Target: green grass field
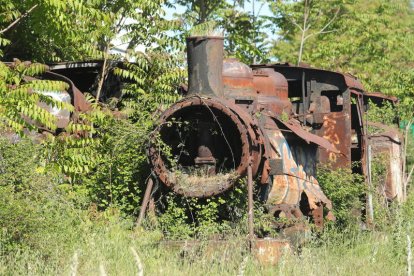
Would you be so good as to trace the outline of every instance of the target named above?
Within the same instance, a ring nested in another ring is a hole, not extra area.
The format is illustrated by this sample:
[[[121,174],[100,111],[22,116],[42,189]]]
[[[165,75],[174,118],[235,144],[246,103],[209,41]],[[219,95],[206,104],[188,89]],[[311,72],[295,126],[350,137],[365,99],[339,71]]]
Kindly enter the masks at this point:
[[[285,255],[276,266],[261,266],[249,252],[243,238],[237,237],[230,238],[227,245],[212,251],[206,245],[185,251],[160,245],[161,234],[154,231],[131,230],[128,225],[119,221],[109,220],[98,223],[84,222],[77,233],[53,233],[50,238],[46,237],[39,239],[48,250],[48,255],[38,251],[20,249],[0,259],[0,275],[137,275],[139,266],[133,252],[137,253],[142,264],[144,275],[308,275],[405,275],[407,268],[407,242],[406,233],[413,237],[413,233],[405,227],[393,232],[359,231],[348,232],[328,231],[318,238],[314,238],[298,251]],[[53,235],[63,235],[56,239],[62,242],[56,244]]]

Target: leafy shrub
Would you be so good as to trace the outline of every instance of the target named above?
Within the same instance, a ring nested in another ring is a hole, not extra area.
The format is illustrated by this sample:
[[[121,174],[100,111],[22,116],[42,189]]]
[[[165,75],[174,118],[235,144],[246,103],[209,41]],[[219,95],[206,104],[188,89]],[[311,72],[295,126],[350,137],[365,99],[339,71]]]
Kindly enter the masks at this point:
[[[16,135],[10,135],[10,140],[6,138],[0,138],[0,185],[3,187],[8,186],[13,188],[12,191],[20,191],[25,190],[30,186],[33,179],[37,173],[36,171],[40,169],[37,158],[39,153],[37,148],[30,140],[26,139],[23,140]]]
[[[159,219],[161,230],[167,237],[177,239],[192,237],[202,238],[215,237],[222,237],[223,235],[240,234],[242,230],[245,226],[247,210],[247,205],[246,196],[247,194],[245,181],[241,180],[229,191],[221,195],[203,199],[183,197],[172,193],[166,194],[164,202],[165,206],[161,212]]]
[[[382,106],[379,106],[370,100],[369,101],[369,107],[367,112],[368,120],[368,121],[373,122],[377,122],[382,123],[387,125],[391,125],[395,122],[398,115],[397,114],[397,110],[393,105],[392,103],[388,101],[384,101]]]
[[[60,176],[47,173],[43,168],[39,159],[40,146],[32,143],[28,138],[13,143],[3,137],[0,141],[1,168],[0,181],[0,256],[12,251],[29,249],[39,251],[45,258],[54,251],[57,244],[70,245],[70,241],[74,239],[77,232],[76,227],[80,221],[79,213],[73,207],[62,192],[58,190],[56,184],[62,180]]]
[[[99,128],[100,137],[96,137],[101,141],[94,149],[96,156],[99,156],[96,165],[89,174],[82,176],[81,185],[87,187],[89,193],[92,201],[97,203],[101,209],[111,206],[117,206],[124,212],[129,214],[134,213],[140,205],[140,193],[141,189],[145,184],[145,180],[150,173],[146,158],[147,130],[141,126],[131,123],[126,120],[112,118]]]
[[[342,168],[333,170],[328,166],[320,166],[318,169],[318,180],[322,189],[328,198],[332,201],[333,207],[333,212],[336,217],[338,227],[345,227],[359,220],[363,206],[360,197],[364,195],[365,189],[364,179],[362,175],[352,173],[352,169]]]
[[[15,60],[13,64],[9,66],[0,61],[0,118],[0,127],[10,129],[15,132],[22,134],[25,129],[33,130],[40,126],[53,131],[56,130],[56,126],[57,118],[48,111],[37,104],[43,102],[54,107],[70,111],[74,110],[73,106],[67,103],[54,100],[50,97],[41,93],[45,91],[62,91],[68,89],[68,84],[64,82],[58,81],[41,80],[27,77],[31,77],[42,73],[47,69],[46,65]]]

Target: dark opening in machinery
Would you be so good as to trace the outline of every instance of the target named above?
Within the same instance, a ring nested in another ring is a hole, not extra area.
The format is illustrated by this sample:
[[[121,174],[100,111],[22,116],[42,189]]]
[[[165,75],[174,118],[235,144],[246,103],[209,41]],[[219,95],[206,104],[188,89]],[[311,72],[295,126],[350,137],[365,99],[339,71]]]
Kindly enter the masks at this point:
[[[202,169],[203,165],[197,164],[196,159],[200,157],[200,146],[205,146],[215,161],[213,174],[226,173],[237,169],[241,162],[242,148],[242,142],[240,133],[235,122],[226,114],[222,111],[213,107],[202,105],[184,107],[176,111],[166,120],[168,122],[161,129],[161,140],[170,148],[170,154],[162,154],[163,160],[167,167],[171,171],[177,169],[181,170],[186,173],[190,173],[198,168]]]

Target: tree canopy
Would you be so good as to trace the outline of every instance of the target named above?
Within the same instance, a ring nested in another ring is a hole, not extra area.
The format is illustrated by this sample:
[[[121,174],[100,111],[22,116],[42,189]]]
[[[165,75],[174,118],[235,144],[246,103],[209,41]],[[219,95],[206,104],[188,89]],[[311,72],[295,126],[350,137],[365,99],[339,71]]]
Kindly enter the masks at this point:
[[[414,41],[414,12],[410,1],[404,0],[391,1],[383,0],[368,1],[364,0],[341,0],[319,1],[306,0],[304,1],[283,3],[277,2],[271,6],[275,17],[271,19],[279,28],[279,36],[274,42],[271,53],[282,61],[297,62],[301,43],[303,41],[301,28],[307,28],[301,61],[316,67],[350,73],[361,79],[368,91],[380,91],[390,95],[396,95],[407,101],[411,101],[414,94],[414,50],[412,46]]]

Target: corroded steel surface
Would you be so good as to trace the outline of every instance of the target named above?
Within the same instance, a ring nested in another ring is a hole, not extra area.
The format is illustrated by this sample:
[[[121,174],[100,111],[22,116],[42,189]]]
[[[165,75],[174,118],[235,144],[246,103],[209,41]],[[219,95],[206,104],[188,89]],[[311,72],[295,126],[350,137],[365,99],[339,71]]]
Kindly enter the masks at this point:
[[[373,157],[380,159],[376,162],[384,162],[386,169],[385,181],[378,189],[380,194],[384,195],[387,200],[396,200],[400,202],[404,200],[402,170],[402,165],[401,140],[400,133],[396,130],[389,130],[381,133],[369,135],[369,143],[373,150]],[[390,127],[383,125],[386,130]],[[372,125],[379,126],[379,124],[371,124]]]
[[[335,168],[347,166],[351,166],[351,134],[350,115],[347,113],[338,112],[340,113],[334,113],[326,114],[323,118],[323,124],[321,128],[316,133],[331,143],[335,148],[338,153],[333,151],[329,152],[325,151],[319,151],[319,160],[324,163],[330,163]]]
[[[75,108],[76,111],[80,112],[84,112],[90,110],[91,108],[90,104],[87,101],[84,95],[75,85],[69,78],[54,72],[45,72],[44,74],[47,78],[52,79],[60,80],[66,82],[70,85],[70,91],[72,98],[72,103]]]
[[[337,168],[351,168],[351,162],[357,163],[356,172],[366,173],[366,149],[368,139],[381,141],[377,146],[385,145],[380,151],[387,151],[392,157],[386,191],[389,198],[398,197],[400,186],[397,182],[400,176],[399,147],[393,132],[382,133],[380,138],[368,137],[365,113],[368,97],[379,102],[396,100],[377,93],[366,94],[361,83],[351,75],[307,67],[298,67],[287,64],[246,65],[234,59],[222,60],[222,52],[217,48],[222,39],[205,37],[197,38],[192,37],[188,48],[190,88],[186,97],[165,111],[160,120],[158,131],[166,144],[176,148],[180,145],[189,154],[188,158],[182,157],[181,151],[175,150],[179,169],[187,170],[191,167],[201,168],[208,165],[205,177],[218,173],[220,169],[235,171],[238,178],[246,175],[246,169],[251,160],[252,174],[259,186],[260,193],[259,197],[272,215],[298,219],[308,217],[318,226],[322,227],[324,219],[333,220],[332,203],[322,190],[317,180],[317,164],[322,163]],[[154,143],[148,151],[155,173],[164,184],[178,193],[188,196],[206,197],[222,193],[234,185],[235,179],[207,188],[203,183],[202,176],[199,185],[191,184],[191,188],[184,189],[170,176],[173,170]],[[179,139],[164,127],[177,119],[190,122],[197,130],[189,134],[188,139],[179,143]],[[383,141],[385,136],[394,143]],[[222,77],[216,75],[222,71]]]
[[[258,139],[258,129],[253,119],[246,114],[236,106],[230,102],[214,98],[201,97],[197,96],[193,96],[176,103],[161,116],[160,126],[163,126],[177,116],[177,112],[183,113],[189,108],[200,110],[205,107],[207,111],[205,115],[209,115],[208,112],[219,112],[228,117],[237,129],[237,134],[241,139],[240,160],[234,169],[239,176],[246,174],[249,157],[253,159],[253,171],[256,175],[260,162],[261,151],[262,147],[260,139]],[[173,189],[178,193],[188,196],[205,197],[221,193],[230,188],[234,183],[234,181],[226,181],[220,186],[212,187],[208,188],[202,185],[197,189],[183,189],[183,186],[178,189],[174,189],[177,187],[176,179],[172,176],[172,172],[166,165],[161,154],[156,145],[152,145],[149,150],[149,155],[155,172],[162,182]],[[183,118],[191,119],[184,116]]]
[[[189,85],[188,90],[188,94],[202,94],[221,97],[223,96],[222,68],[223,66],[223,37],[188,37],[186,40],[187,44],[188,72]]]
[[[253,70],[254,74],[254,85],[256,92],[259,96],[271,96],[276,99],[283,100],[288,100],[288,82],[285,77],[281,74],[269,68],[265,68],[261,69]]]
[[[223,63],[223,79],[224,89],[226,97],[234,97],[242,95],[246,97],[255,97],[255,93],[253,87],[253,74],[251,68],[247,65],[241,62],[236,59],[225,59]]]
[[[291,249],[290,244],[288,240],[273,239],[257,239],[252,242],[252,250],[254,255],[258,261],[262,265],[276,265],[283,256],[291,253]]]
[[[298,122],[294,120],[290,120],[286,122],[280,121],[279,119],[279,122],[285,126],[308,143],[313,143],[332,153],[337,154],[342,153],[336,148],[334,143],[331,143],[327,140],[304,130],[298,123]]]
[[[364,97],[366,98],[375,99],[373,98],[379,99],[391,101],[391,102],[396,103],[398,102],[398,98],[394,96],[391,96],[385,95],[379,92],[374,92],[370,93],[364,93]]]
[[[321,206],[325,206],[329,212],[332,208],[332,203],[325,195],[321,189],[315,177],[316,175],[316,149],[302,144],[290,144],[280,130],[276,129],[268,129],[267,134],[270,138],[272,151],[270,155],[272,159],[281,159],[283,164],[281,171],[271,177],[272,186],[267,199],[266,204],[271,210],[275,210],[274,206],[283,205],[288,205],[293,206],[302,204],[302,210],[306,209],[306,214],[302,211],[303,215],[312,216],[312,210],[316,210]]]

